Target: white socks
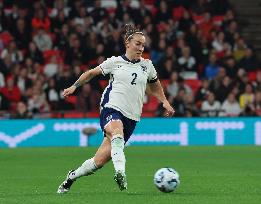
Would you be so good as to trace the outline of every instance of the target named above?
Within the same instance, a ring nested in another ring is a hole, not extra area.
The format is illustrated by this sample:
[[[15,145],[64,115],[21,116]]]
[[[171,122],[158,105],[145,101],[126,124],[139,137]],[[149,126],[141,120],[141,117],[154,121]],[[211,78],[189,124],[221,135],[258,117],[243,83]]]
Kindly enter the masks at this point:
[[[124,152],[124,138],[119,134],[112,136],[111,145],[111,156],[115,171],[121,171],[125,173],[125,164],[126,162]],[[80,167],[71,173],[70,173],[69,177],[71,180],[75,180],[80,177],[85,176],[87,176],[94,173],[98,168],[95,163],[93,158],[86,160]]]
[[[80,177],[89,175],[94,173],[98,168],[95,163],[93,158],[86,160],[81,166],[69,175],[69,177],[71,180],[75,180]]]
[[[124,138],[119,134],[112,136],[111,145],[111,156],[115,171],[121,171],[125,172],[125,165],[126,161],[123,149],[124,149]]]

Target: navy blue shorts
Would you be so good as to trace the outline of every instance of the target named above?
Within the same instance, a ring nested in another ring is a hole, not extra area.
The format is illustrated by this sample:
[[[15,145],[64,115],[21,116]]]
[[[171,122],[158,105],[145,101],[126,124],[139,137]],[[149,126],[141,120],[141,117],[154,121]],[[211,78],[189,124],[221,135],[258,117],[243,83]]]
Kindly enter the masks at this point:
[[[123,127],[124,139],[125,143],[126,143],[132,134],[135,128],[137,121],[132,120],[126,117],[120,112],[114,109],[105,107],[105,108],[102,109],[100,116],[100,126],[104,133],[104,136],[106,136],[104,127],[111,121],[114,120],[121,120],[122,124],[123,122]]]

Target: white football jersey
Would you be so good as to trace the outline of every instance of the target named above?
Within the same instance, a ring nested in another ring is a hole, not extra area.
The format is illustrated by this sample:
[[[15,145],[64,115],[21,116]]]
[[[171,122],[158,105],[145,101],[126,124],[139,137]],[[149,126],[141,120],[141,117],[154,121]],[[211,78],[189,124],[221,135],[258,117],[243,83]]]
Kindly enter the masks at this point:
[[[141,116],[144,97],[147,83],[152,83],[157,81],[157,73],[151,61],[143,58],[139,61],[134,63],[128,60],[124,54],[123,56],[113,57],[109,58],[102,63],[99,67],[101,68],[103,75],[110,74],[110,80],[108,85],[105,89],[102,96],[101,103],[101,108],[106,107],[112,108],[119,111],[126,117],[135,121],[139,121]]]

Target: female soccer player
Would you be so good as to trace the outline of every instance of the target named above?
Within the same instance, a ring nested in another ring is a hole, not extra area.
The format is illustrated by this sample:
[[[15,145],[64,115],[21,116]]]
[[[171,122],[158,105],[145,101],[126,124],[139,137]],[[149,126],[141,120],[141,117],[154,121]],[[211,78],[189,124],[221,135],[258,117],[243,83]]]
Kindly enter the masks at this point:
[[[75,92],[76,88],[91,80],[94,77],[101,74],[105,75],[110,73],[110,79],[109,84],[104,91],[102,97],[100,105],[100,124],[104,134],[104,138],[102,143],[93,157],[87,160],[79,167],[75,170],[70,170],[65,180],[59,187],[57,193],[65,193],[69,191],[71,186],[76,179],[80,177],[92,174],[112,159],[115,171],[114,179],[121,190],[127,189],[127,181],[125,171],[125,164],[124,145],[128,140],[133,132],[137,122],[140,120],[145,92],[158,98],[163,104],[167,117],[171,117],[174,113],[174,109],[170,105],[165,96],[161,85],[157,77],[156,71],[151,61],[141,57],[144,50],[145,42],[145,36],[140,30],[131,25],[125,25],[125,36],[124,36],[126,51],[125,55],[109,58],[95,68],[83,73],[75,83],[70,87],[64,90],[63,94],[65,98]]]

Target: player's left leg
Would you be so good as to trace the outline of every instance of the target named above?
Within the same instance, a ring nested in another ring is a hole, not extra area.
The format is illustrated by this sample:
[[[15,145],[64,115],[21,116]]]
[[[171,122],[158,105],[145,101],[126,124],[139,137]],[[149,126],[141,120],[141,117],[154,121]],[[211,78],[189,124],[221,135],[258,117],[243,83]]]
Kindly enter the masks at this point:
[[[108,162],[111,158],[110,153],[111,155],[111,148],[110,141],[109,139],[105,137],[102,144],[101,145],[97,151],[94,157],[87,160],[79,167],[75,170],[72,170],[68,173],[66,178],[58,188],[57,193],[61,194],[66,193],[69,191],[72,185],[76,180],[77,179],[83,176],[87,176],[92,174],[94,173],[100,168]]]
[[[127,180],[125,172],[125,165],[126,161],[124,151],[124,141],[123,128],[123,124],[121,120],[114,120],[112,121],[106,125],[105,129],[106,137],[111,139],[111,156],[115,171],[115,174],[114,179],[117,183],[121,191],[127,189]]]

